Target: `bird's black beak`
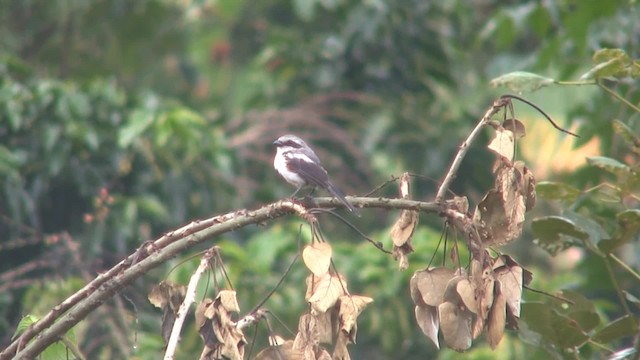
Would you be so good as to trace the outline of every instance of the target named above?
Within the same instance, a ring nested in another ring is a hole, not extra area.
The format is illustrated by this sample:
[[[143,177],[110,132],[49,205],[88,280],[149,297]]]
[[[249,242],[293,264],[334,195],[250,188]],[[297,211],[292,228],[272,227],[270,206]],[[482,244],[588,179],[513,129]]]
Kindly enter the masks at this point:
[[[279,146],[283,144],[278,140],[277,140],[272,143],[272,144],[276,146]]]

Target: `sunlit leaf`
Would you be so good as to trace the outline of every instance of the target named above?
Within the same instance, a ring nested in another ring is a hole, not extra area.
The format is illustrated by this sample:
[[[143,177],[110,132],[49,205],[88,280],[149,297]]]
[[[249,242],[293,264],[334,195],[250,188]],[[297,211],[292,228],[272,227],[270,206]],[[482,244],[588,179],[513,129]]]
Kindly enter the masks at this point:
[[[331,264],[332,254],[332,249],[329,243],[325,242],[317,242],[305,246],[302,255],[303,261],[309,270],[316,276],[320,277],[327,273]]]
[[[508,73],[491,80],[490,83],[492,87],[505,86],[516,93],[532,92],[537,90],[542,87],[555,83],[555,80],[551,78],[541,76],[533,73],[520,71]]]

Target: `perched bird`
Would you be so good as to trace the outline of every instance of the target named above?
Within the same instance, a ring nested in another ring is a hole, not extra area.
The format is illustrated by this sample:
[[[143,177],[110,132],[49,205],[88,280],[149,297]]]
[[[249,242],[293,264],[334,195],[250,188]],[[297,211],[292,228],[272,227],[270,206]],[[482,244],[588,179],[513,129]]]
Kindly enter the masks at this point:
[[[291,195],[294,196],[305,186],[320,187],[326,190],[340,201],[353,213],[359,216],[358,210],[350,203],[346,199],[343,193],[330,181],[326,170],[323,168],[319,159],[315,152],[300,138],[294,135],[283,135],[272,143],[278,148],[274,160],[274,167],[278,172],[288,183],[297,187],[296,191]]]

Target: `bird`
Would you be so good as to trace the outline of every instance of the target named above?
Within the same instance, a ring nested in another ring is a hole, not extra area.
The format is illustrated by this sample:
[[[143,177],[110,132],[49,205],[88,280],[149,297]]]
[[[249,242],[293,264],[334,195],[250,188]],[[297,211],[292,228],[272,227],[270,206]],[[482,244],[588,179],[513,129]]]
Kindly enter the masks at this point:
[[[344,195],[329,179],[328,173],[322,166],[319,158],[310,146],[304,140],[294,135],[288,134],[280,137],[273,143],[277,150],[274,159],[274,169],[290,184],[297,187],[296,191],[290,196],[293,197],[305,186],[319,187],[327,191],[345,205],[349,211],[360,217],[358,210],[346,199]]]

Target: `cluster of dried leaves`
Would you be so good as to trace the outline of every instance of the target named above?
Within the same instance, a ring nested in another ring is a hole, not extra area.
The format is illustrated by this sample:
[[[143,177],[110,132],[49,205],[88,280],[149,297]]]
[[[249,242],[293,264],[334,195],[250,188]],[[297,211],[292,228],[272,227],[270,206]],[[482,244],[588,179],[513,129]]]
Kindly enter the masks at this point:
[[[310,306],[309,311],[300,317],[297,334],[293,340],[280,340],[275,344],[258,354],[257,359],[263,360],[270,359],[301,359],[310,360],[351,359],[347,349],[348,344],[356,342],[357,324],[356,319],[362,311],[373,299],[368,297],[349,294],[346,279],[331,269],[332,249],[327,242],[314,242],[304,247],[302,255],[303,261],[311,273],[306,280],[307,288],[305,298]],[[332,355],[323,344],[334,344]]]
[[[471,346],[472,340],[476,338],[486,329],[488,342],[492,348],[496,347],[503,335],[505,327],[509,329],[517,329],[517,320],[520,316],[520,305],[523,285],[528,285],[532,278],[531,273],[520,266],[508,255],[502,255],[492,258],[486,253],[484,266],[476,259],[472,260],[470,273],[461,268],[456,270],[440,267],[415,272],[410,283],[411,295],[415,305],[415,315],[419,325],[426,336],[439,348],[438,334],[441,329],[445,344],[454,350],[463,351]]]
[[[236,292],[232,290],[220,290],[215,299],[207,298],[203,299],[198,305],[195,312],[195,321],[196,327],[204,342],[204,348],[199,359],[225,359],[241,360],[244,356],[244,348],[247,342],[242,331],[236,322],[232,320],[231,313],[239,313],[240,309],[236,297]],[[186,290],[185,286],[166,281],[164,281],[152,289],[148,296],[149,301],[156,307],[163,309],[162,330],[163,340],[167,343],[174,325],[178,310],[184,299]]]
[[[473,214],[468,214],[468,199],[461,197],[454,198],[443,213],[447,220],[462,232],[471,254],[471,261],[467,271],[459,266],[457,270],[441,267],[417,271],[410,280],[411,295],[414,302],[416,319],[424,334],[439,348],[438,335],[441,331],[446,346],[461,352],[470,347],[473,339],[477,338],[486,328],[487,343],[494,349],[501,340],[505,328],[516,329],[519,316],[522,290],[532,280],[532,275],[508,255],[491,256],[485,248],[507,244],[521,235],[526,212],[532,209],[535,204],[535,178],[522,161],[514,161],[516,140],[526,134],[521,122],[512,118],[500,123],[492,121],[488,123],[495,129],[495,136],[487,147],[499,156],[494,166],[495,183],[475,209]],[[406,257],[411,250],[410,240],[417,223],[417,216],[405,210],[392,229],[391,235],[394,245],[394,254],[400,261],[400,269],[407,268]],[[408,197],[408,185],[402,185],[409,180],[403,176],[401,183],[401,196]]]

